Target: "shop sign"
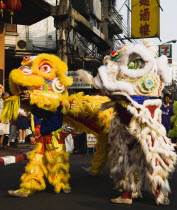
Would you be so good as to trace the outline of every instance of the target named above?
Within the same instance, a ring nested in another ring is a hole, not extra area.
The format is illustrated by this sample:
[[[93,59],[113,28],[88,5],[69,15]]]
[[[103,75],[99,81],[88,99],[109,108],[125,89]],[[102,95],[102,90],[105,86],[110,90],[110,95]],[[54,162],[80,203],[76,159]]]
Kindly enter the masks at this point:
[[[159,45],[159,56],[165,55],[169,58],[172,58],[172,45],[170,44],[165,44],[163,45]]]
[[[84,82],[82,81],[84,80],[80,79],[78,74],[77,71],[68,71],[68,76],[71,76],[73,79],[73,84],[67,88],[72,89],[89,89],[93,87],[91,85]]]
[[[87,148],[95,148],[95,146],[97,142],[97,141],[96,137],[92,134],[87,134]]]
[[[143,38],[156,37],[160,37],[160,10],[159,3],[160,5],[160,0],[132,0],[131,11],[131,37],[134,38]]]

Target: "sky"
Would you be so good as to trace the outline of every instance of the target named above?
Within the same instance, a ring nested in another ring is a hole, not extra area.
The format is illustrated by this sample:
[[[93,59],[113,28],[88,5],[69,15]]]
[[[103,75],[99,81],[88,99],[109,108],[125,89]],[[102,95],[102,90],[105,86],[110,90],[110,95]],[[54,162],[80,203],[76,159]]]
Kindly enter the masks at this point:
[[[177,40],[177,0],[159,0],[161,6],[163,10],[163,12],[160,8],[160,41],[159,38],[150,38],[156,45],[160,45],[165,42],[173,40]],[[117,9],[121,15],[123,15],[124,22],[127,23],[127,8],[124,4],[123,8],[122,5],[123,5],[126,0],[117,0]],[[171,43],[172,45],[172,56],[173,60],[177,61],[177,42],[175,43]]]

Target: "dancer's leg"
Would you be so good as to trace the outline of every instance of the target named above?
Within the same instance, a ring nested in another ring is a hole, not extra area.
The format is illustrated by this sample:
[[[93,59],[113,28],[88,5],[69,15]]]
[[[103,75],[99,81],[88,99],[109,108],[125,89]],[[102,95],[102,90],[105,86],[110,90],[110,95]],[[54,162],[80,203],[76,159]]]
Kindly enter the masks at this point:
[[[41,136],[40,142],[37,142],[35,147],[33,151],[28,155],[29,162],[25,168],[25,173],[21,176],[21,180],[20,189],[13,191],[12,190],[8,191],[9,194],[15,196],[22,197],[26,197],[36,191],[40,191],[45,189],[46,187],[44,179],[44,175],[48,176],[47,175],[48,171],[47,173],[46,164],[47,166],[46,160],[44,154],[44,144],[42,138]]]
[[[47,148],[45,153],[48,164],[47,167],[49,172],[48,175],[48,179],[51,185],[52,184],[54,187],[54,189],[56,193],[59,193],[61,190],[66,193],[69,193],[71,190],[69,183],[70,176],[69,171],[69,153],[66,152],[66,148],[64,142],[64,140],[61,134],[60,135],[59,140],[55,139],[56,140],[54,144],[54,141],[50,139],[47,144],[46,147]]]

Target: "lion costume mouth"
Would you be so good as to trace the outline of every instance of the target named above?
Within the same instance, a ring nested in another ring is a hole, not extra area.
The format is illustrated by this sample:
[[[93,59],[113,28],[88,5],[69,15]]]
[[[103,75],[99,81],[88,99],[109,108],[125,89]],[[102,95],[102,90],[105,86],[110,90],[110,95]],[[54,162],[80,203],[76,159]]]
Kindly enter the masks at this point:
[[[26,86],[20,85],[19,86],[18,81],[14,82],[14,84],[18,93],[19,93],[26,90],[31,91],[38,90],[45,91],[49,91],[53,92],[60,93],[60,94],[64,92],[66,88],[65,87],[60,81],[56,78],[50,80],[48,79],[44,79],[42,83],[41,84],[41,85],[36,86],[36,84],[34,82],[33,76],[32,74],[24,77],[27,77],[22,79],[24,79],[23,82],[29,83],[31,81],[32,86],[30,85],[31,86]],[[32,80],[31,78],[32,76]]]

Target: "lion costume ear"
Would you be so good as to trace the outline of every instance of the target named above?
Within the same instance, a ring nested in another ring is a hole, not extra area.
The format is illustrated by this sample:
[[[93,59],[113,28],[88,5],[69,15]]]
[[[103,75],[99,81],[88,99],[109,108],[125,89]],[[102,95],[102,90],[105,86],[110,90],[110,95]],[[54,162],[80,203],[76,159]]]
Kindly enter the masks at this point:
[[[168,63],[167,56],[163,55],[158,58],[157,59],[157,70],[158,70],[157,72],[163,82],[170,83],[172,82],[172,74],[168,69]]]
[[[157,57],[158,55],[158,46],[156,45],[152,42],[146,39],[143,39],[142,42],[145,47],[151,51],[154,55],[154,57]]]

